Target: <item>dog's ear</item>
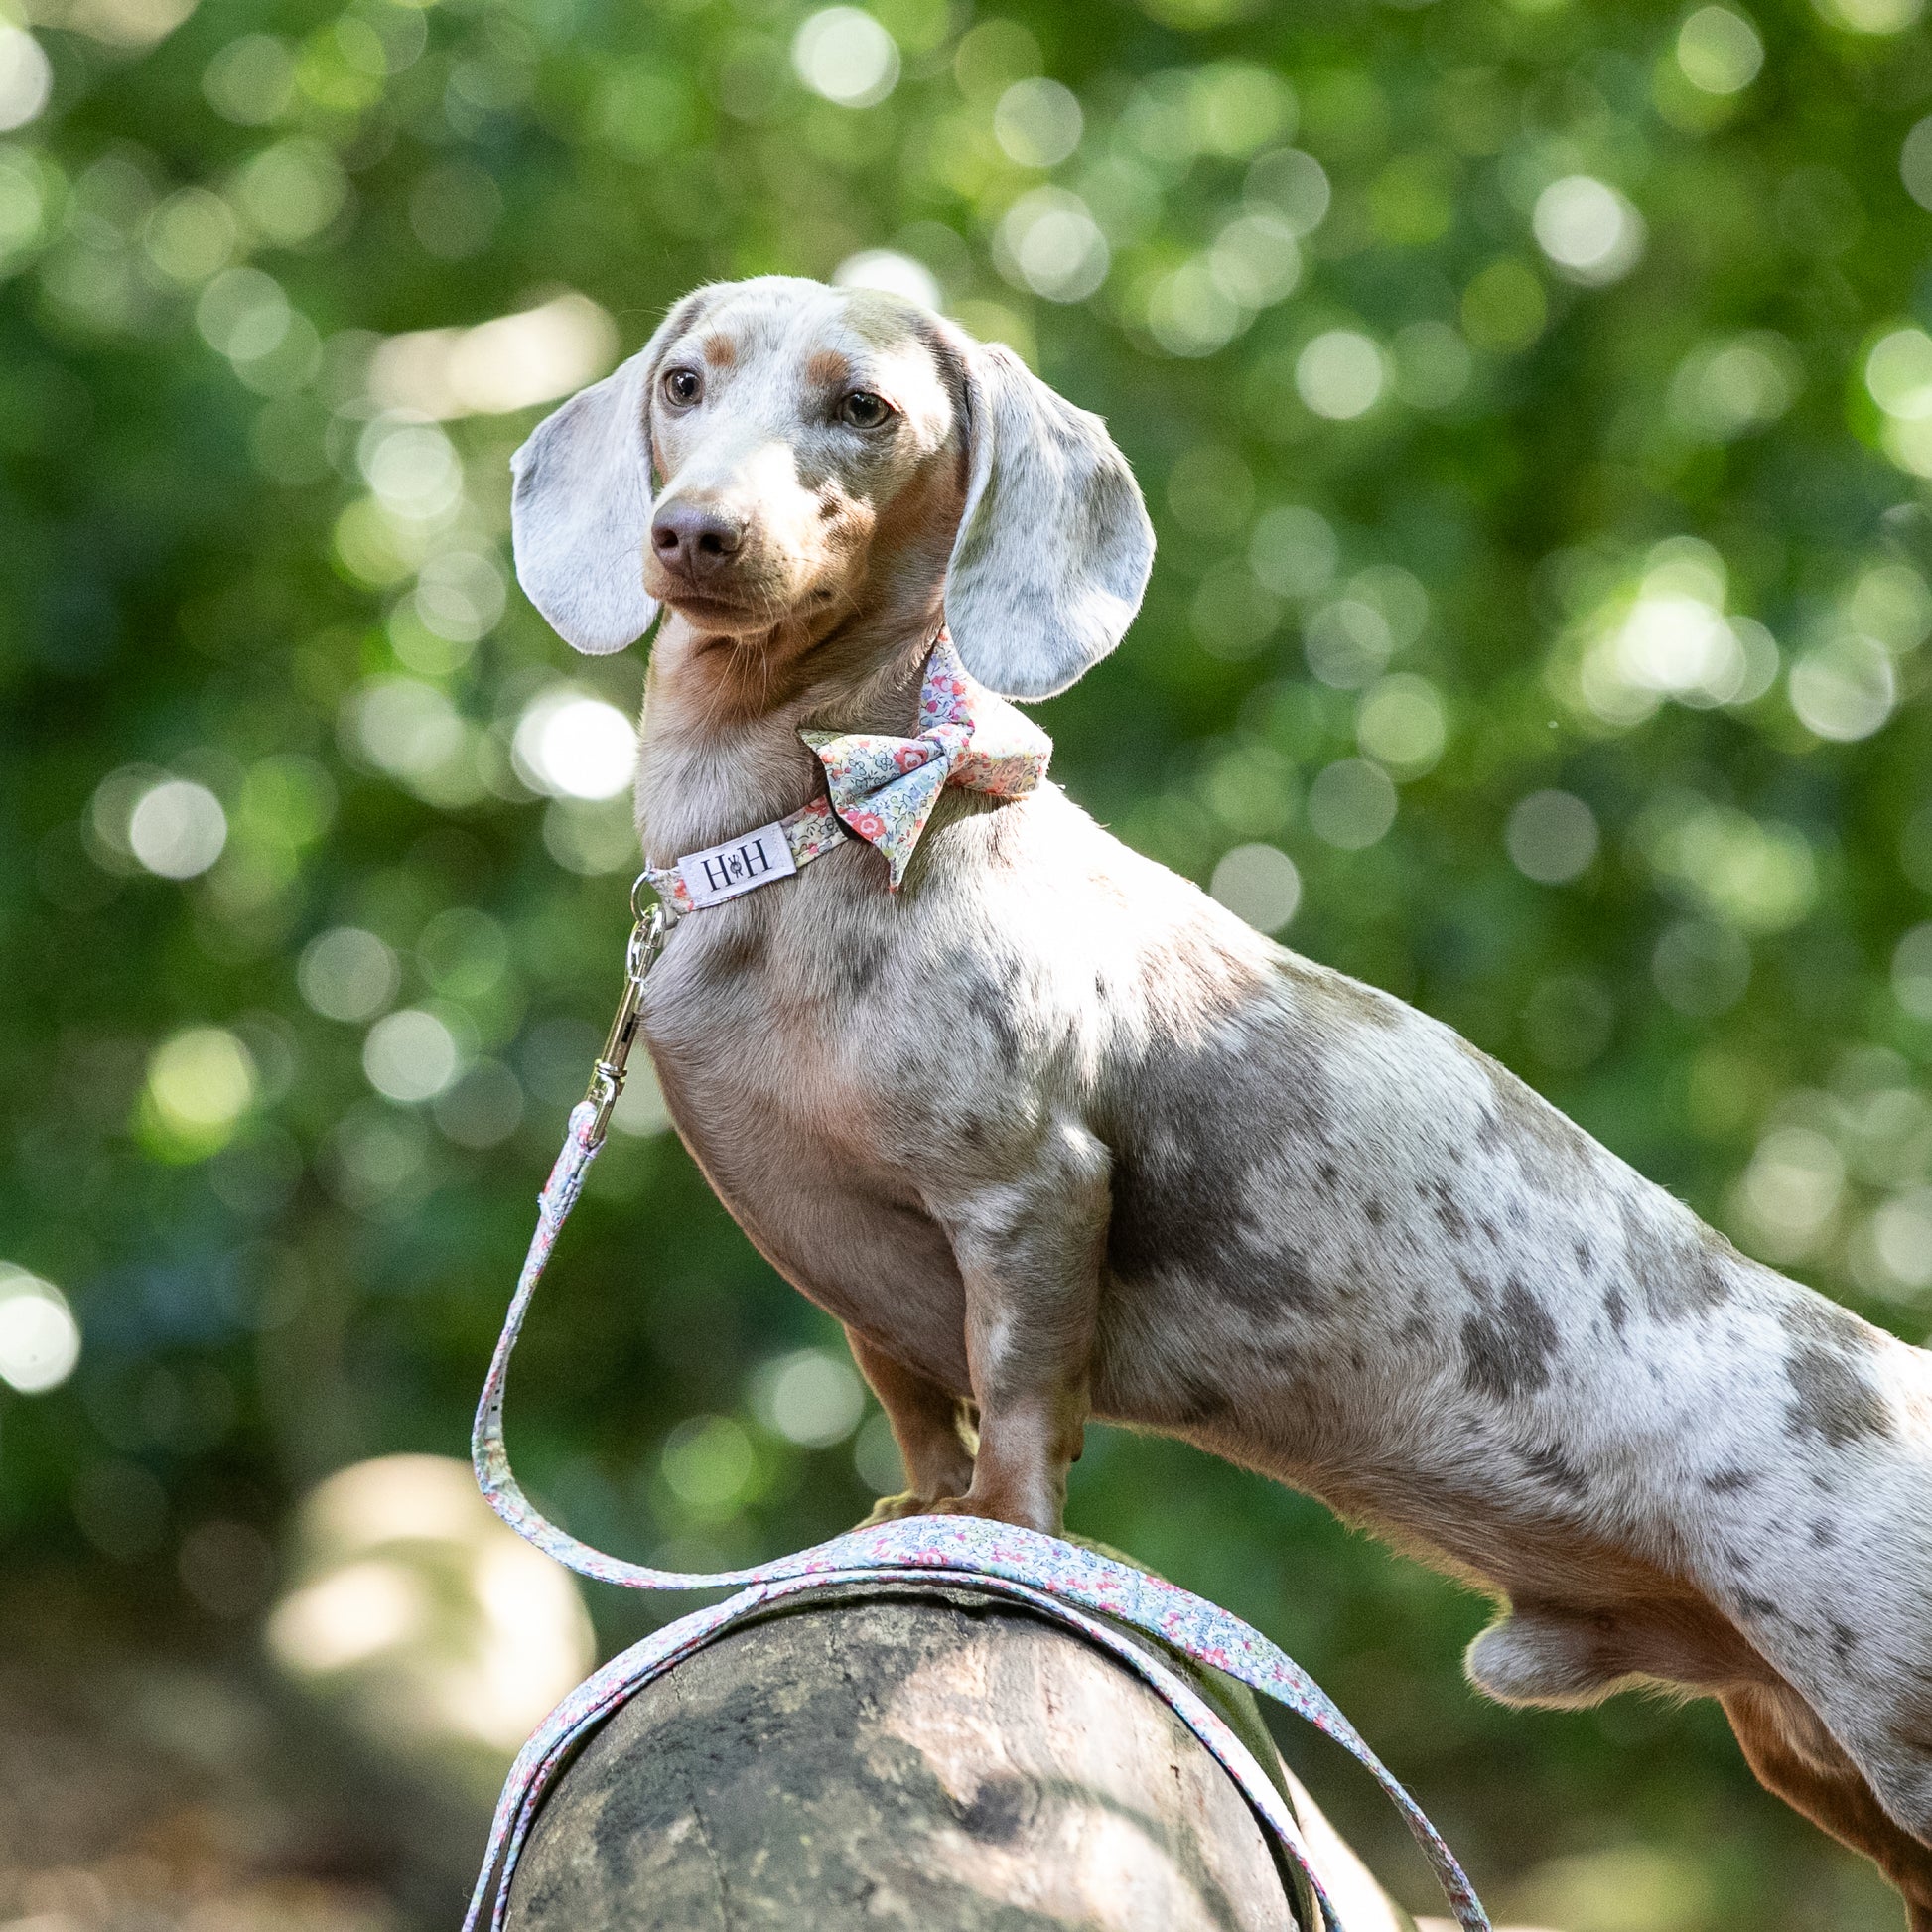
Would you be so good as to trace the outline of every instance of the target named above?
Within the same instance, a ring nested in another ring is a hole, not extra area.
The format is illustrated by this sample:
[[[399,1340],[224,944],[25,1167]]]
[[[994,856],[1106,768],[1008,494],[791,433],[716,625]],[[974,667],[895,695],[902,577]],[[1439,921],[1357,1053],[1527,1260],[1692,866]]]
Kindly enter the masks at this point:
[[[713,291],[702,288],[677,303],[642,350],[546,417],[512,456],[511,543],[518,581],[539,612],[574,648],[591,655],[617,652],[643,634],[657,615],[657,603],[643,591],[642,570],[652,511],[652,460],[649,442],[649,399],[663,349],[694,324]]]
[[[1099,417],[1070,405],[1038,379],[1006,346],[969,344],[955,335],[950,342],[962,365],[969,465],[966,502],[948,568],[943,605],[950,634],[968,671],[989,688],[1008,697],[1038,698],[1063,690],[1118,644],[1138,610],[1152,564],[1155,538],[1136,479]]]

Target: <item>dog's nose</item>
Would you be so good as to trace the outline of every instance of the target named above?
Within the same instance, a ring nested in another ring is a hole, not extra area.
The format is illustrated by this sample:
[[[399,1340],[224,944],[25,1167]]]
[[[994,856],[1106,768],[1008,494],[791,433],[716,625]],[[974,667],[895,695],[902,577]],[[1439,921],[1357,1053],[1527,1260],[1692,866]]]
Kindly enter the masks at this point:
[[[692,579],[705,576],[728,562],[741,548],[746,530],[743,520],[716,506],[694,501],[674,501],[661,507],[654,517],[650,533],[654,552],[660,563]]]

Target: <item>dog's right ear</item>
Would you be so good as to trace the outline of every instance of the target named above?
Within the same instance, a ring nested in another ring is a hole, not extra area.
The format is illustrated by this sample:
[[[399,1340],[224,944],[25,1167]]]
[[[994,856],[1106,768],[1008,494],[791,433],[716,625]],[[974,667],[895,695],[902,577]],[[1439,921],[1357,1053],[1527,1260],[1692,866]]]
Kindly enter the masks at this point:
[[[537,610],[574,648],[593,655],[619,651],[642,635],[656,617],[658,606],[643,590],[642,571],[652,512],[652,464],[648,421],[649,397],[664,348],[693,325],[713,292],[702,288],[677,303],[642,350],[546,417],[512,456],[511,544],[518,580]]]

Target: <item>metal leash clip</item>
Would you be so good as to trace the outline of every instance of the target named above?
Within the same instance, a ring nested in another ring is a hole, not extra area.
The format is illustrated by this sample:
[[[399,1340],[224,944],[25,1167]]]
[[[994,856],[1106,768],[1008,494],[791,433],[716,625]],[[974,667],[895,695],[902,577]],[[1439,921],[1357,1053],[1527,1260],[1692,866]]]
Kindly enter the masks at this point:
[[[640,874],[633,884],[629,899],[635,920],[627,944],[624,988],[605,1043],[597,1061],[585,1099],[597,1109],[590,1127],[590,1146],[601,1146],[626,1077],[627,1064],[636,1037],[644,980],[661,951],[671,923],[661,902],[640,903],[640,895],[651,890],[647,874]]]

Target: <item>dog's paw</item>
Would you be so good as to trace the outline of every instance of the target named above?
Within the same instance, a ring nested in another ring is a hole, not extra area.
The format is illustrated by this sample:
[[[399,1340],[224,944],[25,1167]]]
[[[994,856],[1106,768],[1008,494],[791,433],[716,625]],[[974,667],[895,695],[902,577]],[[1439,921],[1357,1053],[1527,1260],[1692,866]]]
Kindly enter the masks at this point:
[[[1057,1512],[1044,1506],[1031,1507],[1021,1499],[1001,1496],[974,1496],[969,1492],[962,1496],[935,1500],[928,1507],[932,1514],[969,1516],[1028,1529],[1049,1536],[1059,1536],[1061,1527]]]
[[[912,1490],[879,1498],[867,1516],[857,1527],[864,1528],[926,1514],[944,1513],[956,1499],[931,1497]]]

